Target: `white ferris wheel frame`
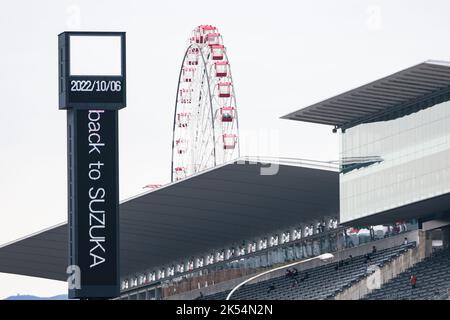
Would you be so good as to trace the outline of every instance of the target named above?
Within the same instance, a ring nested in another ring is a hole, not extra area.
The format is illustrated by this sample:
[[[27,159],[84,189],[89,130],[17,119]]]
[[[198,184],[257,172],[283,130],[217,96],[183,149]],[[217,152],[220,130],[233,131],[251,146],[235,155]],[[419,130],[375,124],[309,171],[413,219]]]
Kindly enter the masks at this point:
[[[240,154],[239,131],[239,125],[235,89],[232,76],[231,67],[221,34],[215,28],[218,41],[222,47],[223,58],[219,60],[213,60],[212,47],[207,42],[199,44],[191,39],[184,55],[179,74],[176,97],[173,127],[171,176],[171,181],[177,181],[196,173],[235,159],[239,158]],[[225,63],[227,72],[225,77],[216,76],[216,62]],[[226,122],[220,117],[224,107],[229,108],[232,115],[232,121]],[[219,85],[228,86],[230,97],[220,97]],[[197,53],[197,64],[191,66],[188,60],[193,51]],[[190,69],[194,70],[190,81],[185,81],[184,72]],[[225,143],[225,138],[234,141],[229,149]],[[186,123],[180,121],[180,117],[185,117]],[[181,91],[186,93],[187,97],[182,96]],[[177,176],[177,170],[184,171]]]

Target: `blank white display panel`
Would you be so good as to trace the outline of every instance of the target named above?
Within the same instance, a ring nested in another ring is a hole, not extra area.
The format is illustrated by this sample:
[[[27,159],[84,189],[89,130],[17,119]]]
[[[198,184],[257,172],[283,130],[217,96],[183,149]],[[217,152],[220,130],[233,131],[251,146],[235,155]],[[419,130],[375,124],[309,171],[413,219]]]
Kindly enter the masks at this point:
[[[121,36],[70,36],[70,76],[118,76],[122,75],[121,64]]]

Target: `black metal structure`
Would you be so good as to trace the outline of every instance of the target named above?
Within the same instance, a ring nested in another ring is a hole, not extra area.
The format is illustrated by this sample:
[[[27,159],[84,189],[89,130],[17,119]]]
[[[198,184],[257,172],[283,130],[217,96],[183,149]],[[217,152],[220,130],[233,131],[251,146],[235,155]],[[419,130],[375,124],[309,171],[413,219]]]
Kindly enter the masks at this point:
[[[67,110],[68,189],[68,221],[66,243],[69,249],[66,253],[68,264],[65,269],[68,275],[69,298],[112,298],[120,295],[119,248],[119,217],[118,144],[118,110],[126,106],[126,82],[125,32],[63,32],[58,36],[59,52],[59,110]],[[103,60],[111,63],[103,65]]]

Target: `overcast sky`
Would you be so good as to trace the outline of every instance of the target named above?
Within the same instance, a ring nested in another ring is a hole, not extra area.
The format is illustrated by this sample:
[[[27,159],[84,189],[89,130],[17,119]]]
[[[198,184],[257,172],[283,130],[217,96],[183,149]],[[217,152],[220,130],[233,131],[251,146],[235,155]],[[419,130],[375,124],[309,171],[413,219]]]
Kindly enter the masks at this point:
[[[120,112],[120,193],[122,199],[138,194],[146,184],[162,184],[170,181],[171,142],[174,101],[180,64],[190,32],[198,24],[214,24],[223,35],[232,67],[238,105],[241,134],[262,136],[255,150],[241,150],[241,154],[281,156],[322,160],[335,160],[338,156],[338,136],[331,133],[331,127],[278,119],[282,115],[428,59],[450,60],[449,19],[450,1],[317,1],[241,1],[110,1],[39,1],[1,0],[0,16],[0,245],[66,220],[66,112],[58,111],[57,60],[57,33],[68,30],[127,31],[127,81],[128,107]],[[0,299],[20,292],[47,296],[66,292],[66,283],[0,273]],[[277,142],[267,143],[263,135],[275,137]]]

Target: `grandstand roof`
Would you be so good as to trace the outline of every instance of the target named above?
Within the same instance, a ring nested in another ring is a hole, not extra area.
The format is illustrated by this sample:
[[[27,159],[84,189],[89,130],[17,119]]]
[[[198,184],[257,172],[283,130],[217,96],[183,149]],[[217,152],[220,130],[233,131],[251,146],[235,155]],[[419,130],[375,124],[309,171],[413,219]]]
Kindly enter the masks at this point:
[[[245,239],[250,239],[289,227],[297,223],[308,222],[327,216],[332,217],[338,215],[339,205],[339,189],[338,172],[330,167],[303,162],[299,164],[281,164],[276,175],[261,175],[270,172],[264,164],[247,162],[226,164],[124,201],[120,205],[120,238],[121,276],[126,276],[130,274],[175,262],[182,258],[205,253],[213,249],[219,249]],[[60,280],[66,280],[65,271],[68,259],[67,224],[64,223],[0,247],[0,272],[11,273]]]
[[[429,60],[357,88],[296,111],[282,117],[284,119],[288,119],[330,125],[344,130],[362,123],[393,119],[430,107],[435,104],[446,101],[450,99],[450,62]]]

